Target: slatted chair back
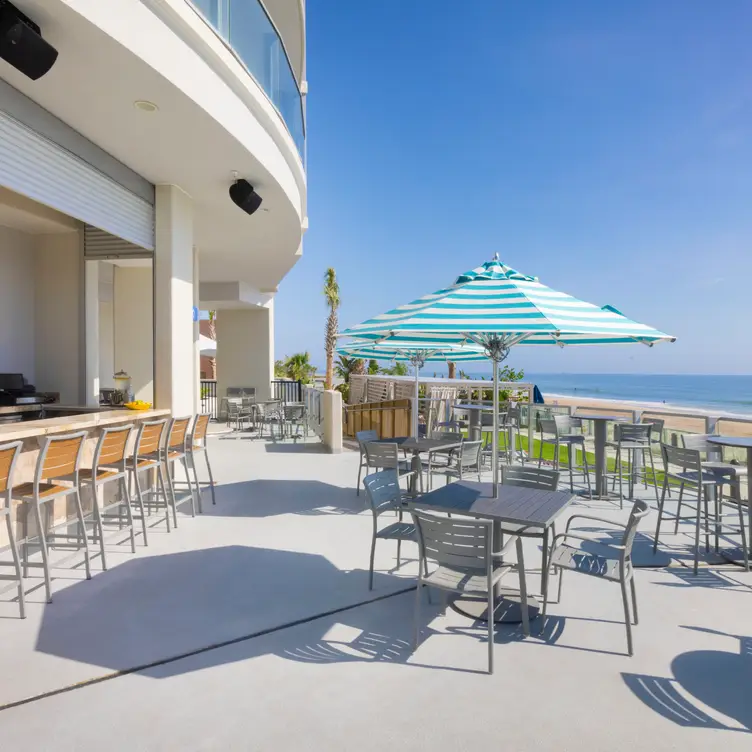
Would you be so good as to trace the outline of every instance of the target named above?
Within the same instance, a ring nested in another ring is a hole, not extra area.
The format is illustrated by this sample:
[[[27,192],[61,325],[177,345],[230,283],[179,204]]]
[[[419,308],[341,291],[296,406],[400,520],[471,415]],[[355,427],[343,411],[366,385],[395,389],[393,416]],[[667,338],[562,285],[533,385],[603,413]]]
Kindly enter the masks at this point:
[[[128,442],[133,429],[133,424],[121,427],[103,428],[92,460],[92,467],[95,469],[101,466],[112,466],[121,465],[124,463],[128,446]]]
[[[510,405],[506,412],[506,421],[508,425],[517,426],[519,425],[520,418],[521,414],[521,410],[519,406]]]
[[[241,404],[237,401],[234,400],[237,398],[228,398],[227,403],[227,415],[229,420],[235,419],[240,416],[240,412]]]
[[[18,441],[0,445],[0,493],[5,494],[12,485],[12,481],[16,462],[22,446],[22,442]],[[9,504],[10,499],[6,497],[6,504]]]
[[[720,460],[722,457],[722,451],[719,445],[712,444],[707,440],[714,434],[682,434],[682,440],[684,448],[696,450],[706,455],[708,460]]]
[[[698,479],[702,477],[701,460],[701,454],[699,450],[686,448],[682,448],[663,443],[661,443],[661,449],[664,465],[664,469],[667,476],[677,478],[683,480],[678,474],[696,473]]]
[[[553,421],[556,427],[555,433],[560,436],[562,435],[571,434],[576,429],[582,426],[582,419],[580,418],[575,419],[572,415],[559,414],[561,415],[553,415]],[[575,422],[576,420],[578,424],[576,426]]]
[[[74,475],[78,472],[84,441],[87,435],[86,431],[47,438],[41,450],[37,466],[35,481],[37,485],[41,480],[49,480]]]
[[[662,442],[663,434],[665,424],[665,420],[660,418],[646,418],[641,421],[647,425],[651,425],[651,441],[656,442]]]
[[[648,515],[650,510],[647,502],[643,500],[636,500],[633,506],[622,541],[623,550],[622,557],[623,560],[631,560],[632,549],[638,527],[642,519]]]
[[[560,472],[555,470],[519,465],[501,465],[502,485],[554,491],[557,490],[560,476]]]
[[[169,431],[167,441],[167,449],[175,451],[185,451],[187,436],[191,419],[189,415],[188,417],[174,418],[170,422]]]
[[[540,416],[539,420],[540,434],[552,434],[556,436],[559,433],[556,421],[553,416],[549,418]]]
[[[477,441],[463,441],[460,450],[458,460],[461,467],[476,467],[480,462],[480,458],[483,442],[479,440]]]
[[[367,466],[382,469],[398,469],[399,465],[398,444],[389,442],[365,442],[364,447]]]
[[[616,423],[614,426],[614,439],[618,442],[631,442],[645,444],[649,444],[652,431],[652,425],[641,423],[637,424],[631,423]]]
[[[364,478],[364,484],[369,503],[374,519],[385,512],[399,507],[402,502],[402,494],[399,484],[397,470],[389,469],[370,474]]]
[[[284,411],[285,419],[289,421],[295,421],[302,420],[305,415],[305,407],[302,405],[284,405]]]
[[[200,414],[196,416],[193,431],[193,436],[194,442],[205,440],[211,415],[207,414]]]
[[[475,520],[443,517],[416,510],[412,515],[416,526],[422,562],[429,558],[442,566],[480,573],[491,573],[491,556],[493,541],[492,520]]]
[[[134,454],[138,457],[157,453],[161,447],[163,434],[167,423],[167,418],[159,420],[143,422],[139,427],[135,445]]]

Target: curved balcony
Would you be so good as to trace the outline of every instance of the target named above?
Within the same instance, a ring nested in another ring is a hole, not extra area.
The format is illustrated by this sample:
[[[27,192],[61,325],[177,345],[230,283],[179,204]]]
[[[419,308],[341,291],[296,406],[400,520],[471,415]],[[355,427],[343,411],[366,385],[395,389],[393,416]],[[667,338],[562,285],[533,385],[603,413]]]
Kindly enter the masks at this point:
[[[305,131],[302,96],[281,38],[260,0],[189,0],[234,52],[267,95],[279,113],[295,143],[301,158],[304,159]]]

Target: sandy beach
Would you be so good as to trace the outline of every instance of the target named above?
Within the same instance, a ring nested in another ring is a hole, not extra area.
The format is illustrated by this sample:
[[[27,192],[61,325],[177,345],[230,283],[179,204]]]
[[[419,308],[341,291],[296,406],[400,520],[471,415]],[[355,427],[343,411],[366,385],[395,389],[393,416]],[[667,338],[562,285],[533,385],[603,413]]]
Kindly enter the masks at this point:
[[[640,411],[643,417],[659,417],[665,420],[665,428],[683,432],[706,433],[704,415],[713,416],[720,418],[717,428],[717,433],[733,436],[752,436],[752,422],[740,422],[740,418],[752,421],[752,416],[736,416],[699,408],[684,408],[670,405],[658,406],[654,403],[642,403],[604,399],[583,398],[551,394],[544,394],[545,403],[554,406],[576,406],[580,413],[612,412],[616,414],[631,416],[634,411]],[[690,417],[691,413],[696,413],[699,417]]]

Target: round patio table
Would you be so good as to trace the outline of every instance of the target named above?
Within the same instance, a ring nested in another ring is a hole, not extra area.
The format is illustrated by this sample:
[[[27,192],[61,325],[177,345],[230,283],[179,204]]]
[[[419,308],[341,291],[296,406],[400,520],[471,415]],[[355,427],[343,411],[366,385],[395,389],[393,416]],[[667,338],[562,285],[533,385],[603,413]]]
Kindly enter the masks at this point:
[[[752,467],[752,437],[710,436],[707,442],[720,446],[725,446],[746,449],[747,458],[746,463],[747,463],[748,473]],[[723,558],[730,562],[744,567],[744,553],[740,545],[739,547],[723,549],[720,553]],[[747,503],[748,515],[748,532],[752,535],[752,505],[750,497],[750,480],[748,475],[748,499]],[[750,545],[749,534],[747,540],[748,548]]]
[[[576,413],[573,417],[583,420],[593,421],[594,425],[595,455],[595,493],[594,498],[607,500],[620,497],[616,494],[608,491],[606,473],[606,457],[607,423],[612,422],[627,422],[627,417],[617,415]]]

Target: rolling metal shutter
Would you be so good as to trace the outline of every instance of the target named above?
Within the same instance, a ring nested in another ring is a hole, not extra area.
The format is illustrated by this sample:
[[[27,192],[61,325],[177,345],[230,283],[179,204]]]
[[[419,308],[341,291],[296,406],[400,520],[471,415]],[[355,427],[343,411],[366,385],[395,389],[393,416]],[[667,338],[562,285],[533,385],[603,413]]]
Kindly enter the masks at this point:
[[[0,112],[0,185],[21,194],[144,249],[154,250],[154,206],[136,195],[77,156],[29,128],[5,113]]]
[[[153,253],[143,248],[90,225],[84,225],[84,255],[86,259],[97,260],[153,257]]]

